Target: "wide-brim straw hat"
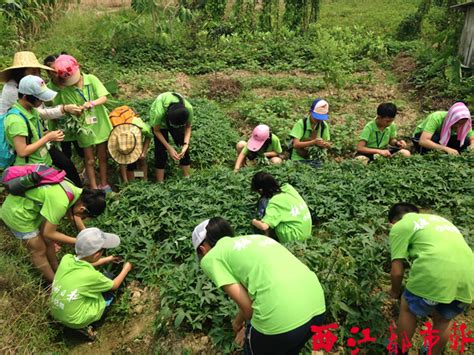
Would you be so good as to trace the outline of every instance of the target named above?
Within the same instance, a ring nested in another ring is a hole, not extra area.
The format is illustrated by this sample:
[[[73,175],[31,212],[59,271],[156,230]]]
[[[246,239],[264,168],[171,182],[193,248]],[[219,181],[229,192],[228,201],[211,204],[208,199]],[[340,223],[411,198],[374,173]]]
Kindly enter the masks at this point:
[[[23,51],[15,53],[13,60],[12,66],[5,69],[0,72],[0,82],[4,82],[8,80],[8,76],[10,72],[15,69],[26,68],[37,68],[51,71],[55,71],[54,69],[44,65],[40,64],[38,60],[33,52],[26,51]]]
[[[137,126],[133,124],[129,124],[125,123],[114,127],[109,136],[107,147],[112,158],[119,164],[131,164],[137,161],[142,153],[143,149],[142,142],[142,136],[141,129]]]

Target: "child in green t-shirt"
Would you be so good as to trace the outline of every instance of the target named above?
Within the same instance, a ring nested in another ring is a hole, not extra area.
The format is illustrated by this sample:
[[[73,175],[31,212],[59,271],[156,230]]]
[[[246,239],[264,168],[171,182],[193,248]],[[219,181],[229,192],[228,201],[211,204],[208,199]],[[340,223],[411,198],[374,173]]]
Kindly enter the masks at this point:
[[[283,162],[280,156],[282,149],[280,141],[276,135],[271,133],[269,126],[262,124],[255,127],[252,133],[252,135],[248,142],[242,141],[238,142],[236,147],[238,155],[235,165],[234,171],[238,171],[242,165],[243,165],[248,161],[255,161],[256,157],[262,156],[273,164],[279,164]]]
[[[310,163],[316,159],[310,154],[313,147],[321,151],[330,148],[332,144],[330,141],[330,130],[327,121],[329,118],[329,105],[327,101],[322,99],[315,99],[310,108],[308,116],[296,122],[289,135],[292,137],[291,146],[292,146],[290,159],[294,161],[305,162]]]
[[[434,330],[439,331],[440,341],[432,348],[433,354],[440,354],[448,339],[454,318],[465,310],[472,302],[474,295],[474,261],[473,252],[457,228],[447,220],[439,216],[420,213],[417,207],[408,203],[397,203],[390,208],[388,215],[389,221],[392,225],[389,238],[391,257],[391,288],[388,294],[397,300],[401,297],[400,313],[397,327],[399,347],[406,338],[411,339],[416,329],[416,317],[432,317]],[[405,265],[407,261],[411,262],[410,271],[404,292],[402,292],[402,283],[405,272]]]
[[[259,230],[283,243],[294,240],[305,240],[311,236],[312,222],[310,211],[305,201],[293,187],[289,184],[280,185],[271,174],[263,172],[257,172],[252,179],[252,190],[259,193],[261,196],[259,203],[259,219],[253,219],[252,224]]]
[[[360,135],[360,139],[357,145],[356,159],[360,160],[366,164],[370,161],[373,161],[375,156],[391,157],[396,154],[408,157],[412,154],[406,149],[407,145],[405,141],[396,139],[397,134],[395,124],[393,122],[397,113],[397,107],[392,103],[381,103],[377,109],[377,118],[374,120],[366,124]]]
[[[94,268],[119,260],[119,257],[112,256],[102,257],[104,249],[117,247],[120,243],[119,237],[114,234],[105,233],[97,228],[86,228],[77,235],[75,247],[76,255],[67,254],[63,257],[56,273],[52,287],[50,302],[52,316],[67,327],[74,329],[85,329],[91,338],[95,335],[90,325],[102,318],[105,310],[112,302],[114,298],[113,294],[107,291],[113,291],[118,289],[132,268],[132,264],[128,262],[124,264],[121,273],[112,280]]]
[[[192,244],[199,259],[201,268],[217,287],[222,289],[239,306],[239,312],[231,324],[236,335],[236,342],[244,347],[244,354],[298,354],[312,336],[311,327],[323,325],[326,311],[324,292],[319,282],[317,275],[279,243],[272,239],[262,235],[235,236],[232,228],[227,220],[219,217],[214,217],[199,224],[192,233]]]

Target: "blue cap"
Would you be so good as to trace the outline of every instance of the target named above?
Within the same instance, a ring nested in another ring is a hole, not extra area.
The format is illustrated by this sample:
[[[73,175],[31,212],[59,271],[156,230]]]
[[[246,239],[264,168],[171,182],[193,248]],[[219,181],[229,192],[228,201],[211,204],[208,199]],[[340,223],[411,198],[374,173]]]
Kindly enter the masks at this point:
[[[311,106],[310,110],[312,118],[316,119],[317,120],[328,120],[329,118],[328,113],[329,109],[329,105],[327,101],[318,98],[314,100]]]
[[[18,90],[20,94],[27,95],[31,95],[44,102],[50,101],[54,99],[57,94],[58,93],[48,88],[45,83],[43,79],[37,76],[31,75],[27,75],[20,80]]]

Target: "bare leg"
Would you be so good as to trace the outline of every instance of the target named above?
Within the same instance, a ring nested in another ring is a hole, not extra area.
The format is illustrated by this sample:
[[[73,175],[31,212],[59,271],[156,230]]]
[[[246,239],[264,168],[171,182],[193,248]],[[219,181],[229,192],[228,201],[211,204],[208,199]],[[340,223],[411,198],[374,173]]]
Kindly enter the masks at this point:
[[[55,243],[51,240],[42,236],[39,237],[43,239],[43,240],[46,246],[46,256],[51,267],[55,273],[58,267],[58,262],[55,247]]]
[[[165,170],[163,169],[155,169],[156,176],[156,180],[161,183],[164,181],[165,174]]]
[[[108,185],[107,176],[107,143],[105,142],[98,145],[97,146],[97,154],[99,161],[99,170],[100,182],[102,186],[104,186]]]
[[[184,177],[188,177],[190,174],[190,165],[184,165],[180,166]]]
[[[452,324],[452,321],[444,319],[436,310],[432,315],[433,323],[433,329],[440,330],[439,334],[440,338],[439,342],[432,348],[432,354],[436,355],[441,354],[449,338],[450,333]]]
[[[146,181],[148,180],[148,167],[147,160],[145,159],[138,161],[138,165],[139,169],[143,172],[143,180]]]
[[[54,278],[54,272],[48,260],[46,253],[46,246],[44,241],[42,237],[38,236],[28,240],[24,242],[30,253],[32,262],[39,271],[40,271],[44,278],[50,282],[53,282]]]
[[[365,165],[367,165],[369,162],[369,158],[365,156],[358,156],[356,157],[355,158],[355,159],[361,162]]]
[[[246,145],[247,144],[246,141],[239,141],[236,145],[237,156],[238,156]]]
[[[402,295],[401,300],[400,311],[397,329],[398,335],[398,341],[400,349],[402,348],[402,340],[405,336],[411,341],[412,338],[416,329],[416,316],[410,312],[408,305],[404,297]]]
[[[89,181],[89,185],[91,189],[97,189],[97,184],[95,174],[95,159],[94,154],[93,147],[86,147],[88,148],[84,148],[84,154],[85,166],[87,177]]]
[[[273,164],[280,164],[284,161],[279,157],[274,157],[270,159],[270,162]]]
[[[123,181],[123,182],[127,183],[129,182],[128,175],[127,166],[123,164],[120,164],[120,174]]]
[[[405,149],[402,149],[392,155],[398,155],[406,157],[412,156],[411,155],[410,151]]]

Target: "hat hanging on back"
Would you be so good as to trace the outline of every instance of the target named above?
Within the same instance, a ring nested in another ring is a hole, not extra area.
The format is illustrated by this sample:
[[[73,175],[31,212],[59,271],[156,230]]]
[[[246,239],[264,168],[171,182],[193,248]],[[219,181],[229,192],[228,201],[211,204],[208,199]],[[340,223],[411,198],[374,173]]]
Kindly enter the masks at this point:
[[[58,76],[62,79],[65,86],[71,86],[75,84],[79,81],[81,75],[80,71],[80,67],[76,59],[70,55],[66,55],[62,54],[56,59],[54,63],[54,67],[56,71]]]
[[[203,242],[206,238],[207,234],[207,232],[206,228],[209,223],[209,219],[207,219],[195,227],[192,234],[192,241],[193,247],[196,252],[198,248]]]
[[[266,140],[270,138],[270,130],[269,126],[262,124],[255,127],[252,133],[252,135],[247,144],[247,147],[249,151],[255,152],[259,150],[264,144]]]
[[[143,148],[142,145],[142,136],[141,129],[137,126],[133,124],[122,124],[113,128],[110,134],[107,145],[111,157],[119,164],[131,164],[137,161],[142,153]]]
[[[44,102],[47,102],[53,100],[57,94],[57,92],[52,90],[47,87],[43,79],[37,76],[31,75],[27,75],[20,80],[18,90],[19,94],[29,95],[33,96]]]
[[[310,110],[312,118],[316,119],[317,120],[328,120],[329,118],[328,113],[329,109],[329,105],[327,101],[322,99],[318,99],[314,100],[311,106]]]
[[[38,60],[33,52],[25,51],[20,52],[16,52],[14,56],[12,66],[8,67],[0,72],[0,82],[4,82],[8,80],[10,72],[15,69],[26,68],[37,68],[51,71],[55,70],[45,65],[40,64]]]
[[[114,248],[120,245],[120,239],[116,234],[106,233],[97,228],[86,228],[78,234],[76,239],[75,250],[77,258],[82,259],[86,257],[90,256],[102,249]]]

